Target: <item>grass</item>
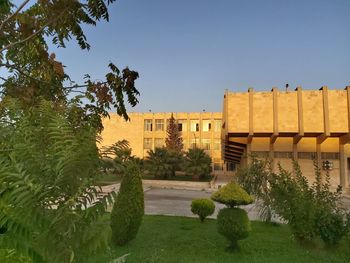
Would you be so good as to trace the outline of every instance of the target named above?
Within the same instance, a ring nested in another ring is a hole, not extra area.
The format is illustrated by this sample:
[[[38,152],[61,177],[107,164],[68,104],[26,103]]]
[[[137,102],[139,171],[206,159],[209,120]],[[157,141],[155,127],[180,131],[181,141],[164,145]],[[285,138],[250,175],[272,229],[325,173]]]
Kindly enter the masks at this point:
[[[227,240],[216,232],[216,220],[207,220],[201,224],[198,219],[179,217],[157,216],[145,216],[141,227],[137,237],[124,247],[119,247],[115,250],[117,257],[129,253],[131,254],[127,258],[127,263],[138,262],[149,263],[153,262],[168,263],[213,263],[238,262],[242,263],[267,262],[285,263],[292,262],[308,262],[349,262],[350,256],[350,251],[349,244],[343,243],[339,248],[331,250],[324,249],[320,244],[312,248],[304,248],[300,246],[294,241],[287,225],[274,226],[265,224],[261,222],[252,222],[252,232],[249,238],[240,241],[241,250],[237,252],[231,252],[226,249]]]

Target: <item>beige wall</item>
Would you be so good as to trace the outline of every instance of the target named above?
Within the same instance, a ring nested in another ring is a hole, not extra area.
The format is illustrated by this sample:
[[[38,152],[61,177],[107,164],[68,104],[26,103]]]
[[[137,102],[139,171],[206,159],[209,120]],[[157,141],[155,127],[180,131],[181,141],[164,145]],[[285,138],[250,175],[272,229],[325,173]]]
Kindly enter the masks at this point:
[[[111,145],[119,140],[125,139],[128,140],[132,149],[132,154],[142,158],[146,156],[149,149],[144,149],[144,139],[148,138],[152,139],[152,149],[154,149],[156,139],[162,139],[165,144],[167,120],[171,117],[171,113],[129,113],[130,121],[126,121],[116,114],[111,113],[109,118],[103,120],[104,129],[101,135],[102,139],[100,147]],[[210,143],[210,150],[205,151],[212,157],[214,163],[222,162],[221,153],[221,124],[218,130],[216,130],[216,121],[222,122],[222,113],[218,112],[184,113],[181,112],[177,113],[173,113],[175,120],[184,120],[186,124],[186,130],[182,132],[182,136],[184,143],[184,149],[187,150],[190,146],[191,142],[195,141],[198,148],[199,147],[204,147],[204,142],[209,141]],[[144,124],[144,120],[152,120],[152,131],[145,131]],[[199,131],[191,131],[191,120],[196,120],[199,124]],[[163,120],[164,125],[164,129],[160,131],[156,131],[156,120]],[[211,122],[211,127],[210,131],[203,131],[203,126],[206,121]],[[217,149],[215,149],[215,143],[220,141],[220,144]]]
[[[222,132],[222,139],[228,139],[227,143],[230,150],[226,151],[227,155],[226,161],[237,162],[230,152],[238,153],[239,146],[228,143],[233,142],[241,143],[247,147],[239,162],[241,166],[250,161],[244,157],[253,152],[273,158],[273,167],[277,170],[279,164],[288,171],[292,169],[291,158],[297,159],[304,174],[309,177],[311,183],[314,179],[314,169],[313,158],[315,158],[321,167],[324,160],[330,160],[333,164],[333,168],[330,172],[331,182],[334,186],[340,184],[349,188],[350,171],[348,164],[348,157],[350,161],[350,132],[349,128],[350,106],[350,86],[343,90],[330,90],[326,87],[316,90],[303,90],[299,87],[294,91],[280,91],[275,88],[270,91],[258,92],[251,88],[246,92],[226,92],[224,99],[224,128]]]

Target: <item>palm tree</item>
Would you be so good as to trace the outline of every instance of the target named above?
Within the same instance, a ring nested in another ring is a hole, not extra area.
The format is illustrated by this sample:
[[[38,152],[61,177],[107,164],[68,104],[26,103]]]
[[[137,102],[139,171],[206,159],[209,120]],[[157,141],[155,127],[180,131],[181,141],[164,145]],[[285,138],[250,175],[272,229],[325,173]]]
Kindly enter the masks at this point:
[[[145,165],[148,172],[155,176],[155,178],[163,178],[165,179],[171,176],[173,172],[172,173],[173,167],[173,159],[170,155],[167,149],[163,147],[164,148],[155,148],[154,152],[153,150],[148,151],[148,156],[145,161]]]
[[[192,175],[194,179],[197,179],[202,178],[210,174],[211,170],[211,159],[209,155],[205,153],[206,152],[202,149],[198,148],[193,148],[195,149],[189,149],[189,150],[185,155],[185,172]]]
[[[101,151],[102,162],[102,166],[104,170],[113,170],[114,173],[118,174],[122,174],[124,170],[125,166],[125,163],[134,157],[131,154],[132,151],[127,140],[120,140],[115,143],[111,146],[103,147]]]

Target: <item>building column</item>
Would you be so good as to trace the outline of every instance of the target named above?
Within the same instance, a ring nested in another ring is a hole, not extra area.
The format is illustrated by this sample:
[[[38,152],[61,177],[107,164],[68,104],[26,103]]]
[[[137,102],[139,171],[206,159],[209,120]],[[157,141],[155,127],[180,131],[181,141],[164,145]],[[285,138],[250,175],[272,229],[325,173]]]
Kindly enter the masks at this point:
[[[347,160],[345,154],[345,143],[340,137],[339,142],[339,161],[340,179],[340,185],[344,188],[342,189],[349,188],[349,182],[347,166]]]
[[[246,151],[247,165],[250,165],[251,163],[251,142],[248,142],[247,145]]]
[[[322,161],[321,154],[321,144],[316,138],[316,159],[318,168],[320,171],[322,176],[322,163],[321,159]]]
[[[293,160],[296,161],[298,160],[298,146],[297,148],[298,144],[293,142]]]
[[[274,142],[270,142],[269,147],[269,157],[271,164],[271,169],[273,173],[275,170],[275,165],[274,150]]]

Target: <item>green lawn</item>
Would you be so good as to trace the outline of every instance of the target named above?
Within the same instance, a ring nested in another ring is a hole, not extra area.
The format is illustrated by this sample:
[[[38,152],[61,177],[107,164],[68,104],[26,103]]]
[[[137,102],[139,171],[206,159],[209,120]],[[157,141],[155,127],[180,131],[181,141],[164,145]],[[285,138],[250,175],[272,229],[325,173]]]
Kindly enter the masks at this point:
[[[137,238],[124,247],[120,247],[116,249],[116,254],[119,256],[129,253],[126,263],[136,262],[179,263],[197,263],[254,262],[276,262],[280,263],[291,262],[295,263],[304,262],[350,262],[350,246],[345,242],[341,244],[340,248],[332,250],[326,250],[320,246],[312,248],[302,248],[293,240],[290,231],[286,225],[273,226],[258,222],[252,222],[252,226],[253,230],[250,237],[241,242],[241,250],[238,252],[230,252],[225,249],[227,243],[225,239],[216,232],[216,220],[208,220],[204,223],[200,223],[198,219],[178,217],[158,216],[145,216]]]

